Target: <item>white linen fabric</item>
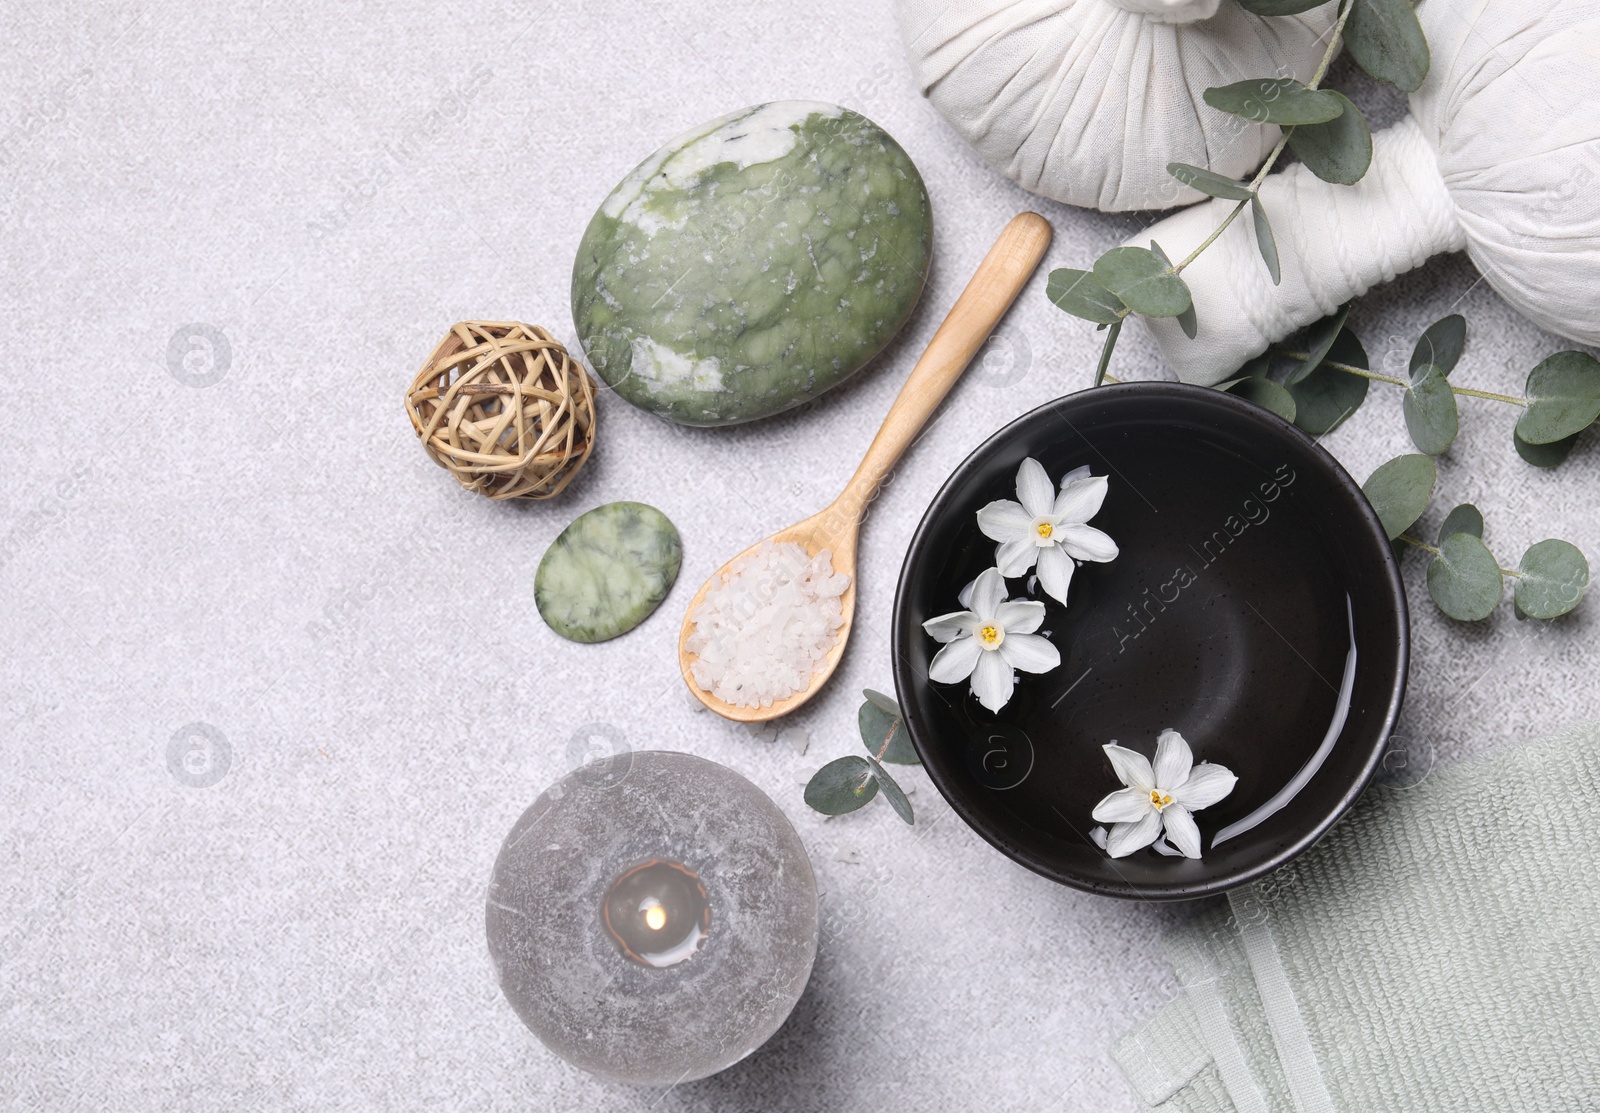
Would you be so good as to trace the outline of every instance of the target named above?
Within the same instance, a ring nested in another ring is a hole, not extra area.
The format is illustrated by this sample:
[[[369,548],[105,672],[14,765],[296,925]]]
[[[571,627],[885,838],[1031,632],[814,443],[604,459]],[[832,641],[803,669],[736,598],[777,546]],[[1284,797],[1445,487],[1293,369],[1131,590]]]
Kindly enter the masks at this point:
[[[1232,891],[1227,900],[1172,931],[1163,940],[1185,993],[1115,1045],[1113,1053],[1146,1110],[1156,1113],[1340,1113],[1374,1110],[1438,1113],[1489,1110],[1589,1113],[1600,1106],[1600,1045],[1594,1040],[1592,1018],[1600,984],[1594,960],[1600,952],[1600,863],[1582,813],[1567,802],[1600,787],[1599,727],[1587,722],[1440,771],[1417,784],[1375,786],[1325,840],[1274,878]]]
[[[1227,0],[1043,0],[896,0],[897,18],[917,79],[930,101],[987,162],[1030,191],[1064,202],[1107,211],[1165,208],[1198,200],[1203,195],[1168,176],[1167,163],[1180,160],[1238,177],[1256,170],[1279,136],[1276,128],[1250,125],[1203,105],[1205,88],[1278,73],[1308,80],[1322,54],[1321,40],[1333,22],[1332,4],[1295,17],[1260,18]]]
[[[1600,72],[1600,0],[1425,0],[1417,9],[1433,53],[1430,75],[1410,100],[1411,116],[1375,136],[1373,167],[1356,187],[1332,186],[1297,165],[1269,178],[1260,191],[1278,241],[1283,281],[1276,288],[1259,260],[1252,222],[1240,219],[1185,272],[1195,296],[1199,335],[1191,342],[1170,319],[1147,324],[1180,379],[1201,384],[1216,384],[1270,344],[1438,253],[1465,249],[1489,284],[1533,323],[1582,343],[1600,343],[1600,125],[1600,102],[1591,95],[1595,74]],[[1234,202],[1208,201],[1167,218],[1128,241],[1145,247],[1154,239],[1175,259],[1191,251],[1218,225]]]

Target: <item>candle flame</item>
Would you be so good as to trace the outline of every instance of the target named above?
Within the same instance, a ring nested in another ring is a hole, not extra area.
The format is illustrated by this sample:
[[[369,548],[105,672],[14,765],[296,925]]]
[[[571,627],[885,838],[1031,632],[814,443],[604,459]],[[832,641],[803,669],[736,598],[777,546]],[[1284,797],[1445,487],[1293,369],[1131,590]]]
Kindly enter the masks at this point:
[[[652,904],[644,911],[644,920],[647,927],[653,931],[660,931],[665,925],[667,917],[664,908],[659,904]]]

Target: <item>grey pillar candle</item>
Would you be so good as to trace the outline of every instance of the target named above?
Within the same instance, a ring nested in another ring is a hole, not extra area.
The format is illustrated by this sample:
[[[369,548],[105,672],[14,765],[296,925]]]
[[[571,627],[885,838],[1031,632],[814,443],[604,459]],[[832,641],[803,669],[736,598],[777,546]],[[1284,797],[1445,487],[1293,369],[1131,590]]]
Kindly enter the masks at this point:
[[[593,761],[549,788],[525,811],[506,838],[495,863],[486,905],[487,942],[503,992],[524,1023],[557,1055],[604,1080],[643,1085],[670,1085],[711,1075],[745,1058],[779,1028],[804,989],[815,957],[818,921],[815,879],[803,845],[789,822],[762,790],[722,765],[682,753],[638,752]]]

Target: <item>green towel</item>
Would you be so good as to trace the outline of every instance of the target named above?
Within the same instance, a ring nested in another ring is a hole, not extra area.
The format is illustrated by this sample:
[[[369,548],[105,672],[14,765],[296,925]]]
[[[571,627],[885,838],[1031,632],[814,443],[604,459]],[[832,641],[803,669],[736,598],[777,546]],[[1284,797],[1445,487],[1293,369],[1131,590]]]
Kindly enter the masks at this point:
[[[1436,772],[1413,788],[1374,786],[1341,824],[1303,858],[1170,933],[1165,942],[1185,993],[1113,1047],[1113,1055],[1145,1107],[1165,1113],[1595,1113],[1600,1101],[1600,724],[1590,724]]]

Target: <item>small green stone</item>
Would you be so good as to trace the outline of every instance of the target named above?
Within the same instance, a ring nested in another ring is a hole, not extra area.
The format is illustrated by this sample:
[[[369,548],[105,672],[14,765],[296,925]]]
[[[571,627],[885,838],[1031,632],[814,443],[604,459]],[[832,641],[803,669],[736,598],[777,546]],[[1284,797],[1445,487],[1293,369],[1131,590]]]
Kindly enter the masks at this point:
[[[682,550],[679,533],[669,519],[653,506],[624,501],[603,505],[581,515],[565,528],[543,556],[536,574],[535,587],[536,604],[546,623],[558,634],[573,641],[589,643],[609,640],[633,629],[654,611],[671,589],[681,566]]]
[[[920,295],[931,261],[932,211],[922,178],[904,150],[876,124],[855,112],[821,102],[779,101],[747,108],[708,122],[668,143],[627,175],[596,212],[582,238],[572,274],[572,312],[578,335],[596,372],[629,403],[678,423],[715,427],[764,417],[808,400],[843,381],[870,361],[907,321]]]

